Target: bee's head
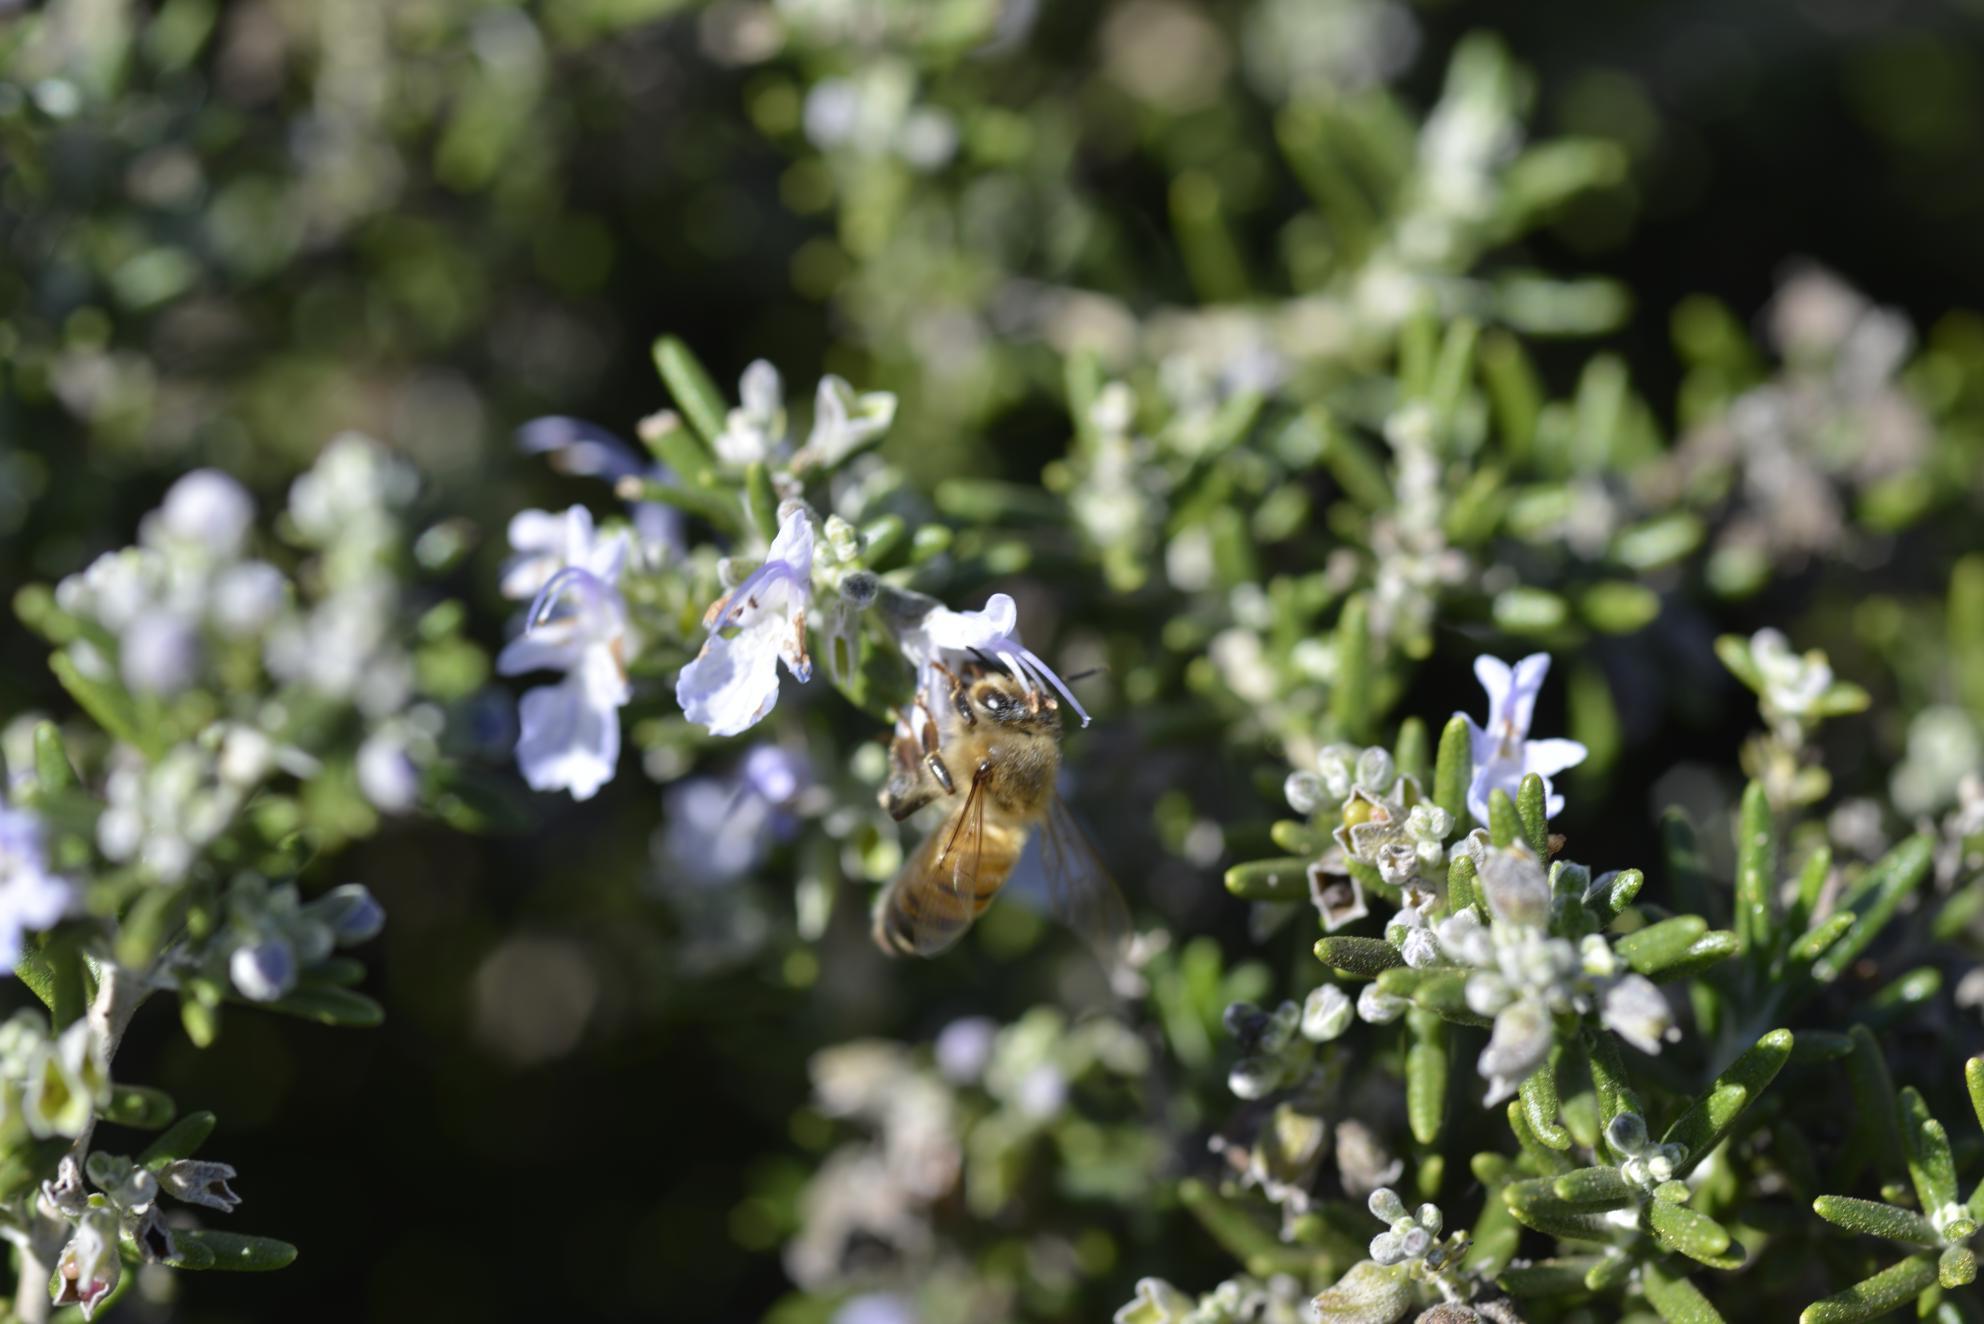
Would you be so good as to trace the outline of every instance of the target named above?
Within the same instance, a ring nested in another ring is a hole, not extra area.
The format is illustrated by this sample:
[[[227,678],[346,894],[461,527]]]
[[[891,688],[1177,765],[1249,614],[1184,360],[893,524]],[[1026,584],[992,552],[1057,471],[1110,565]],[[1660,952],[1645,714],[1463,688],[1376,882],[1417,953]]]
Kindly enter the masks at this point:
[[[997,725],[1019,730],[1052,732],[1059,729],[1058,705],[1052,697],[1040,690],[1025,687],[1008,675],[981,674],[967,688],[968,701],[975,713]]]

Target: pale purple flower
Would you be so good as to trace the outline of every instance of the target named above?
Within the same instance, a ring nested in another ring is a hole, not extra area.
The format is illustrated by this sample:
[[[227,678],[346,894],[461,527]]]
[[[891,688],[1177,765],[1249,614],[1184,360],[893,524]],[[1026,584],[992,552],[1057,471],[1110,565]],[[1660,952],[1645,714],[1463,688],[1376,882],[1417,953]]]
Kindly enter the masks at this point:
[[[643,473],[649,464],[632,446],[605,428],[587,421],[563,416],[546,416],[528,421],[518,429],[516,437],[519,448],[529,454],[546,454],[555,469],[572,475],[613,480]]]
[[[517,444],[527,454],[546,454],[554,468],[565,473],[617,483],[620,479],[648,477],[666,482],[670,471],[607,429],[584,420],[563,416],[544,416],[525,423],[517,430]],[[638,501],[630,503],[631,520],[643,546],[680,549],[684,546],[682,513],[659,502]]]
[[[497,660],[500,674],[514,675],[536,670],[564,670],[563,681],[529,690],[521,699],[516,756],[527,783],[538,791],[568,790],[576,800],[590,799],[615,774],[620,748],[619,711],[632,697],[624,665],[625,609],[615,584],[620,570],[616,561],[607,577],[573,565],[559,572],[546,586],[525,633],[507,645]],[[570,609],[546,619],[566,598]]]
[[[1499,789],[1514,799],[1524,778],[1533,772],[1543,779],[1548,815],[1561,813],[1564,800],[1552,790],[1551,777],[1583,761],[1588,752],[1580,742],[1558,738],[1534,741],[1528,738],[1536,697],[1548,672],[1550,657],[1540,652],[1524,658],[1513,666],[1486,654],[1475,659],[1475,674],[1489,696],[1490,710],[1485,729],[1468,716],[1473,770],[1468,792],[1468,807],[1479,824],[1488,825],[1490,793]]]
[[[814,536],[808,513],[797,506],[787,513],[762,565],[710,609],[705,619],[710,633],[698,656],[680,671],[675,693],[686,717],[720,737],[738,734],[759,722],[777,702],[779,662],[801,683],[810,679],[812,669],[806,646],[806,609],[810,602]]]
[[[977,653],[1003,665],[1030,692],[1050,683],[1087,726],[1092,719],[1056,672],[1021,642],[1016,632],[1017,610],[1014,600],[1005,593],[992,594],[983,610],[959,612],[940,606],[931,609],[904,639],[905,650],[918,665],[921,692],[934,703],[943,703],[943,687],[932,684],[934,663],[956,663]]]
[[[536,595],[524,633],[505,646],[496,663],[500,674],[516,675],[538,670],[564,671],[563,681],[527,691],[520,704],[516,756],[529,786],[540,791],[569,790],[575,799],[589,799],[615,773],[620,747],[619,710],[632,696],[626,673],[627,624],[625,606],[617,587],[628,550],[624,535],[596,536],[590,513],[576,505],[559,517],[536,511],[523,511],[511,522],[510,541],[519,554],[505,571],[504,590],[508,596]]]
[[[531,509],[518,512],[509,522],[508,537],[514,555],[504,564],[500,589],[506,598],[524,601],[535,600],[555,574],[568,567],[578,567],[611,583],[616,582],[626,552],[624,537],[618,534],[601,536],[596,530],[590,510],[577,504],[560,513]]]
[[[886,1293],[867,1293],[850,1298],[832,1316],[831,1324],[916,1324],[917,1317],[909,1303],[902,1296]]]
[[[48,929],[72,909],[77,899],[73,884],[48,872],[42,824],[34,814],[0,804],[0,960],[10,971],[22,953],[24,933]]]
[[[751,874],[776,841],[790,836],[797,822],[789,807],[812,783],[810,766],[804,756],[770,743],[754,747],[732,774],[688,777],[670,787],[664,795],[664,825],[656,843],[665,881],[703,886],[720,886]]]

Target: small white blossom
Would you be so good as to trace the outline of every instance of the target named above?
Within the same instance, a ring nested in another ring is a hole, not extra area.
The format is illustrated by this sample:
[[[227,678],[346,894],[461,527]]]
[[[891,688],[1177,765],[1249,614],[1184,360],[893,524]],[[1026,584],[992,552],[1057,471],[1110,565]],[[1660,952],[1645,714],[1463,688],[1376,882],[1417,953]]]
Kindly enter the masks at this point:
[[[115,1213],[107,1207],[86,1210],[78,1221],[71,1239],[62,1249],[56,1267],[57,1290],[53,1305],[77,1305],[84,1319],[88,1321],[114,1292],[121,1273],[121,1263],[117,1249],[118,1225]]]
[[[890,392],[858,392],[845,380],[833,374],[822,378],[817,389],[814,421],[805,448],[806,455],[816,463],[831,465],[839,463],[850,452],[886,430],[894,420],[897,398]]]
[[[181,1159],[168,1164],[159,1174],[160,1183],[165,1191],[181,1201],[197,1204],[230,1213],[241,1201],[229,1184],[238,1175],[233,1167],[227,1163]]]
[[[1629,973],[1618,977],[1603,989],[1600,1006],[1601,1023],[1643,1053],[1657,1054],[1663,1042],[1677,1041],[1681,1036],[1665,997],[1651,981],[1640,975]]]
[[[705,619],[710,633],[697,657],[680,671],[675,693],[686,717],[720,737],[738,734],[759,722],[777,702],[779,662],[801,683],[810,679],[812,669],[806,646],[806,613],[811,597],[814,536],[809,513],[797,505],[787,513],[762,565],[711,607]]]
[[[119,668],[124,683],[135,693],[165,695],[185,690],[198,679],[201,655],[197,623],[170,607],[142,611],[123,632],[119,641]]]
[[[942,606],[933,607],[903,639],[905,650],[918,666],[920,692],[939,704],[944,702],[942,685],[934,684],[934,663],[956,661],[979,653],[1003,665],[1031,693],[1049,683],[1074,710],[1085,727],[1092,720],[1057,673],[1021,642],[1016,632],[1017,606],[1009,594],[992,594],[983,610],[958,612]]]
[[[1806,715],[1831,686],[1834,676],[1825,652],[1811,649],[1802,655],[1793,653],[1785,636],[1775,629],[1766,628],[1753,635],[1750,644],[1751,656],[1763,685],[1763,696],[1768,706],[1784,714],[1795,717]]]
[[[741,468],[753,462],[768,461],[775,458],[784,440],[783,384],[776,368],[766,360],[754,360],[745,370],[740,381],[740,406],[729,411],[724,429],[713,441],[717,456],[724,464]]]
[[[238,481],[216,469],[198,469],[183,476],[168,490],[159,508],[142,521],[140,537],[148,545],[199,551],[216,560],[231,560],[243,547],[254,520],[254,500]]]
[[[1485,728],[1468,717],[1473,769],[1468,792],[1468,808],[1478,822],[1487,825],[1491,792],[1500,789],[1514,799],[1524,778],[1533,772],[1543,779],[1548,815],[1561,813],[1563,799],[1552,790],[1551,777],[1585,760],[1587,752],[1582,743],[1562,738],[1533,741],[1528,738],[1536,698],[1549,669],[1550,656],[1540,653],[1525,657],[1513,666],[1487,655],[1476,658],[1475,674],[1489,696],[1490,710]]]

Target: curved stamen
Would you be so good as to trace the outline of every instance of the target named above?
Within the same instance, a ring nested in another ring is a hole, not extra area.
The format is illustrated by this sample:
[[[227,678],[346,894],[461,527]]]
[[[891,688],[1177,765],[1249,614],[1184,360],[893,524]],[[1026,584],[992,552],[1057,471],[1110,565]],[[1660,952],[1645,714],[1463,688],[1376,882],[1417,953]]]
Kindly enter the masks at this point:
[[[559,601],[568,590],[575,590],[588,600],[588,605],[607,608],[617,619],[619,612],[618,593],[593,572],[578,566],[565,566],[551,576],[537,594],[526,617],[525,633],[530,634],[548,622]]]
[[[810,591],[810,581],[802,579],[790,564],[782,560],[769,560],[752,572],[729,593],[717,602],[707,615],[712,628],[719,628],[717,623],[724,622],[732,612],[749,603],[754,592],[768,583],[783,582],[802,594]]]
[[[991,646],[996,656],[1019,681],[1029,689],[1036,689],[1042,681],[1049,683],[1069,704],[1079,716],[1084,727],[1091,723],[1090,716],[1055,671],[1029,649],[1008,637],[994,642]]]

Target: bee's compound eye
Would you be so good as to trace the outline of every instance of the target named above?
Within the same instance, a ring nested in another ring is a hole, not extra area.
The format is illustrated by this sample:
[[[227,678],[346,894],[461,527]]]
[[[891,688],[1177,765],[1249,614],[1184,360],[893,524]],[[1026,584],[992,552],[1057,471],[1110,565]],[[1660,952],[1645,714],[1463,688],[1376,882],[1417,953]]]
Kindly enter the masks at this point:
[[[1010,701],[1006,695],[994,686],[981,686],[976,697],[979,703],[989,714],[997,716],[1005,712],[1010,706]]]

